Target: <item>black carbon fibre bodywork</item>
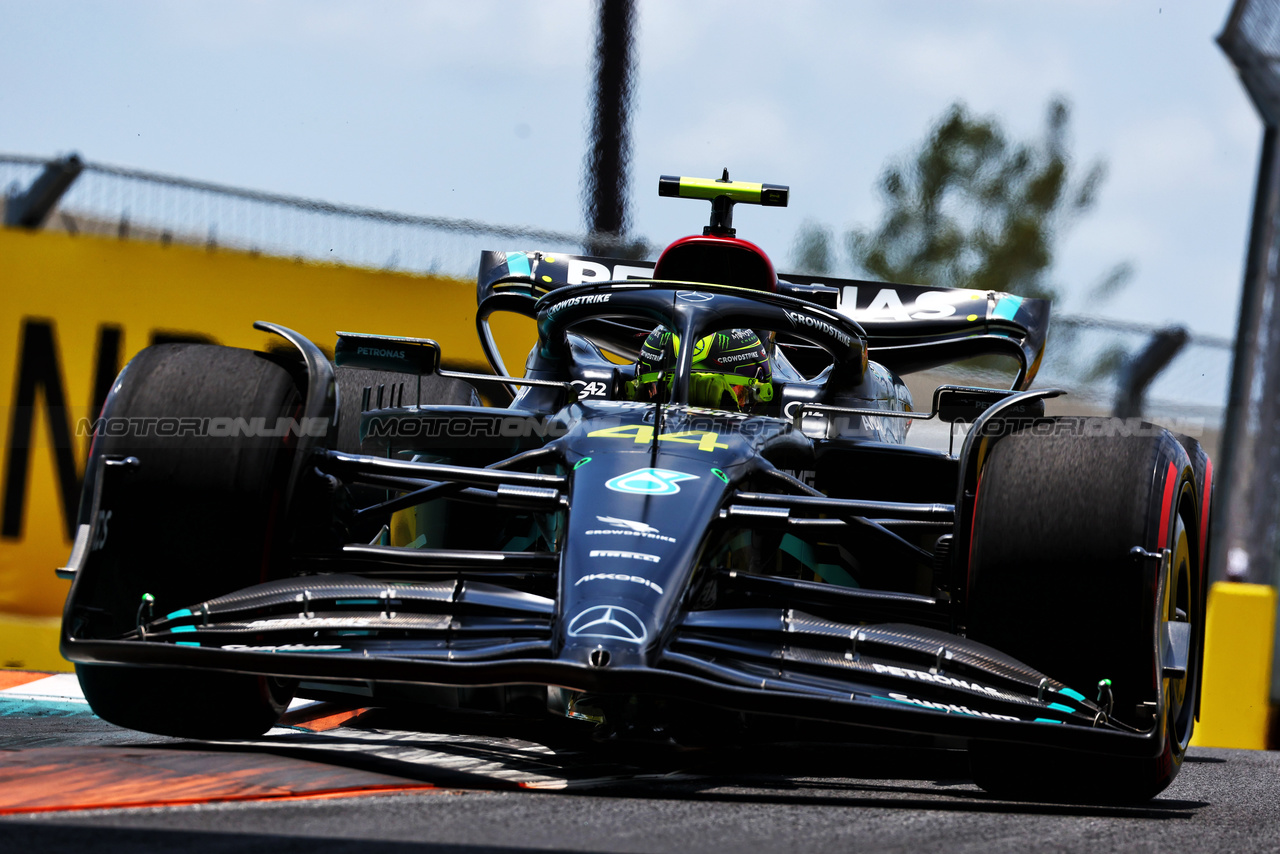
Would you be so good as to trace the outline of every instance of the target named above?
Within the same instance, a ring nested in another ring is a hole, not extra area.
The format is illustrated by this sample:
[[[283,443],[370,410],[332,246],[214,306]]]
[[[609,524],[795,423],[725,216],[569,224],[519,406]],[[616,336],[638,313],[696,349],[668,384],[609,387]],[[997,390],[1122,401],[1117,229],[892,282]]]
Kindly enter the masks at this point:
[[[1018,388],[1031,382],[1043,345],[1048,309],[1034,300],[928,289],[864,295],[871,283],[792,282],[774,294],[721,285],[617,280],[618,262],[607,268],[609,281],[570,283],[571,263],[603,265],[598,259],[526,257],[516,276],[506,254],[485,253],[480,276],[481,310],[514,310],[537,320],[540,338],[524,370],[529,378],[573,385],[580,399],[564,405],[562,387],[518,387],[510,407],[399,406],[361,411],[361,453],[319,439],[299,445],[278,530],[285,543],[264,582],[200,601],[158,602],[154,610],[106,619],[94,580],[132,560],[107,534],[102,520],[127,518],[130,461],[97,457],[81,516],[86,544],[68,564],[75,578],[64,616],[63,652],[71,661],[226,670],[369,688],[409,684],[460,687],[530,685],[591,696],[673,698],[753,715],[807,719],[950,738],[1021,742],[1125,756],[1154,756],[1159,732],[1107,713],[1083,685],[1069,685],[964,636],[965,544],[982,448],[969,441],[957,457],[904,444],[913,402],[893,368],[995,349],[1019,359]],[[657,324],[688,340],[729,327],[750,327],[829,354],[827,367],[806,374],[775,352],[776,397],[753,413],[690,406],[691,347],[681,353],[670,403],[624,400],[629,367],[605,356]],[[331,400],[332,375],[308,356],[306,413],[352,415]],[[352,507],[353,486],[383,490],[377,502]],[[551,288],[528,287],[545,270],[564,270]],[[370,522],[388,524],[372,543],[354,535]],[[1014,407],[1047,393],[1022,391],[996,407]],[[852,301],[857,312],[832,307],[832,291]]]

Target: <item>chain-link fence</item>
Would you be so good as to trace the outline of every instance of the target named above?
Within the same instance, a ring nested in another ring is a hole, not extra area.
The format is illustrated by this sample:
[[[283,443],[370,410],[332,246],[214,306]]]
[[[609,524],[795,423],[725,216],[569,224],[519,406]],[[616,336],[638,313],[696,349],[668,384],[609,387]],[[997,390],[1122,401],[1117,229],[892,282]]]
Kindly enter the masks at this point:
[[[410,215],[252,191],[87,162],[44,221],[45,229],[200,245],[213,245],[277,256],[399,271],[473,278],[481,249],[521,247],[575,253],[602,246],[599,238],[521,226],[500,226],[469,220]],[[1125,361],[1143,350],[1160,329],[1149,325],[1090,317],[1060,316],[1053,321],[1047,352],[1036,385],[1068,388],[1073,408],[1110,413],[1115,403]],[[1149,417],[1199,435],[1211,449],[1216,445],[1231,366],[1230,340],[1194,334],[1147,390],[1144,411]],[[0,155],[0,185],[10,203],[32,186],[48,162],[43,158]],[[941,375],[944,380],[1000,382],[1000,376],[985,377],[981,370],[952,370]],[[631,257],[643,257],[650,249],[644,241],[632,238],[626,248]]]
[[[1163,329],[1150,325],[1102,318],[1067,315],[1053,319],[1046,354],[1036,385],[1053,385],[1067,388],[1076,399],[1099,411],[1109,411],[1116,407],[1126,362],[1142,352]],[[1184,428],[1184,432],[1216,434],[1222,426],[1223,409],[1231,367],[1231,339],[1190,332],[1185,344],[1146,389],[1143,411],[1148,418]]]
[[[1157,336],[1173,333],[1180,338],[1182,330],[1096,317],[1061,315],[1051,319],[1045,355],[1033,387],[1064,389],[1068,396],[1049,402],[1050,414],[1130,415],[1121,405],[1127,370],[1132,361],[1149,348]],[[1188,333],[1184,344],[1144,391],[1139,410],[1145,419],[1196,438],[1213,458],[1220,451],[1226,392],[1231,371],[1232,343],[1228,338]],[[906,378],[917,401],[927,402],[934,386],[943,382],[1007,388],[1015,373],[1011,359],[983,359],[964,363]],[[920,421],[912,427],[912,442],[941,449],[951,445],[950,427]]]
[[[588,236],[528,227],[510,227],[462,219],[410,215],[249,190],[87,162],[82,171],[44,221],[44,228],[197,245],[211,245],[277,256],[387,270],[473,277],[481,250],[514,243],[535,245],[558,252],[580,252]],[[0,186],[9,202],[33,184],[46,165],[45,158],[0,155]]]

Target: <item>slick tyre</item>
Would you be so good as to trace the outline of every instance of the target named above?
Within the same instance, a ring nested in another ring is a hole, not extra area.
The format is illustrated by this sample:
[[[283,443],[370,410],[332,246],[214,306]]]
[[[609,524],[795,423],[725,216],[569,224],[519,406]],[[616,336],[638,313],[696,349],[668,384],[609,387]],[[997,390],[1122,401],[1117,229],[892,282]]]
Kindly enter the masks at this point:
[[[481,406],[481,402],[474,388],[462,380],[432,375],[420,377],[413,374],[376,371],[347,367],[340,367],[334,372],[338,388],[339,410],[338,439],[334,449],[349,453],[361,453],[360,421],[362,413],[366,410],[364,390],[368,390],[368,409],[423,405]]]
[[[1158,428],[1124,432],[1109,419],[1061,418],[996,441],[979,479],[974,511],[968,582],[968,636],[1006,652],[1092,699],[1101,697],[1100,680],[1111,680],[1112,720],[1150,735],[1147,756],[1129,757],[990,742],[973,743],[970,753],[974,779],[981,787],[1001,796],[1099,802],[1146,801],[1167,787],[1179,771],[1194,725],[1204,615],[1198,486],[1202,480],[1179,439]],[[1186,650],[1183,669],[1167,666],[1180,642]],[[1172,560],[1152,558],[1168,548]]]
[[[68,614],[70,632],[101,638],[119,637],[146,620],[269,579],[273,574],[282,536],[284,495],[297,435],[279,427],[301,414],[301,396],[286,363],[261,353],[211,345],[169,344],[144,349],[125,367],[103,411],[106,424],[130,426],[127,430],[102,431],[94,438],[90,469],[103,457],[135,457],[113,503],[118,509],[104,533],[105,545],[94,574],[77,580]],[[123,727],[172,736],[199,738],[250,737],[273,726],[289,702],[290,685],[270,677],[168,668],[81,663],[75,668],[87,700],[98,716]],[[143,608],[144,594],[155,602]]]
[[[388,451],[375,440],[367,443],[360,438],[361,418],[365,411],[405,406],[447,405],[458,406],[480,406],[481,402],[474,388],[461,380],[433,375],[420,377],[414,374],[377,371],[348,367],[339,367],[334,371],[338,389],[339,413],[337,439],[334,449],[345,453],[383,455]],[[357,507],[369,506],[385,499],[387,490],[365,485],[348,485],[351,502]],[[378,534],[383,520],[377,519],[356,524],[349,532],[352,538],[359,541],[368,541]]]
[[[168,668],[147,668],[97,664],[89,665],[77,664],[76,671],[82,689],[94,712],[99,718],[125,728],[181,738],[212,739],[250,738],[266,732],[281,718],[293,697],[293,682],[268,676]]]

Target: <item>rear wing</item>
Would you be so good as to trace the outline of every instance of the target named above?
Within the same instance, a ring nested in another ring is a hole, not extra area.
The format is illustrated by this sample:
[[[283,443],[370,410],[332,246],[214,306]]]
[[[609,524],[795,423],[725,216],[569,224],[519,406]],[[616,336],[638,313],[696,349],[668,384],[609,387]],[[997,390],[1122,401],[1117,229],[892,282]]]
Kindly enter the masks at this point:
[[[779,273],[779,292],[831,308],[860,323],[867,333],[869,357],[900,374],[923,370],[982,355],[1005,355],[1016,359],[1021,367],[1013,388],[1026,389],[1034,378],[1043,357],[1050,314],[1050,302],[1000,292],[941,288],[861,280]],[[652,278],[654,262],[554,253],[484,251],[480,260],[477,303],[509,290],[538,295],[563,286],[586,283]]]

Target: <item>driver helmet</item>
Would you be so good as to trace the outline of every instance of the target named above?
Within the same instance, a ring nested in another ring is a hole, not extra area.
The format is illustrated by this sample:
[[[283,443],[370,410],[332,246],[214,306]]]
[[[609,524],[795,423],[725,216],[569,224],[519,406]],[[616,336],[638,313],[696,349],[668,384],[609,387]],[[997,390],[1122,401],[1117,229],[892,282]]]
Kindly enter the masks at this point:
[[[767,349],[755,332],[749,329],[731,329],[703,337],[695,343],[689,387],[689,403],[694,406],[730,411],[751,412],[760,404],[772,401],[774,392],[770,362]],[[636,379],[631,383],[632,399],[640,401],[670,400],[680,345],[679,336],[660,325],[651,332],[644,342],[637,362]]]

